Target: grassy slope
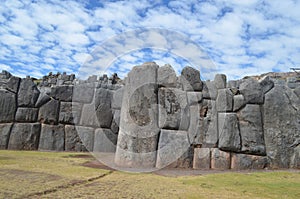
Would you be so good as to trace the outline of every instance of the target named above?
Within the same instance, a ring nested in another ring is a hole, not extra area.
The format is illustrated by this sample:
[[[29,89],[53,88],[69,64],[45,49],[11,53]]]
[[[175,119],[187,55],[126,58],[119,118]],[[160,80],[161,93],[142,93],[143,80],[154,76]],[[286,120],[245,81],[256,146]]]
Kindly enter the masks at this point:
[[[0,198],[28,197],[33,198],[140,198],[245,198],[300,198],[300,172],[270,172],[248,173],[231,173],[213,174],[198,176],[190,176],[173,178],[169,177],[159,176],[155,174],[135,174],[115,171],[102,178],[91,181],[82,181],[108,173],[109,171],[84,167],[80,165],[90,159],[77,158],[73,155],[79,155],[72,153],[26,152],[14,151],[0,151]],[[56,191],[42,195],[30,195],[30,194],[47,190],[55,189],[55,187],[69,185],[79,181],[83,182],[74,186],[68,186],[60,188]]]

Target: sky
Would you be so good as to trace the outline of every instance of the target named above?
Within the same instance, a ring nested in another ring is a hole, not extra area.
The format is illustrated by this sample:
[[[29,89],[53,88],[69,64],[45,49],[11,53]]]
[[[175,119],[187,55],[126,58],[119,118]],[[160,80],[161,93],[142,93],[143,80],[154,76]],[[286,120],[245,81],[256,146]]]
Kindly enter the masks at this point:
[[[155,61],[158,65],[171,64],[178,74],[184,66],[189,65],[199,69],[203,79],[211,79],[215,73],[225,73],[229,79],[237,79],[246,76],[269,72],[290,71],[290,67],[300,67],[300,1],[296,0],[236,0],[224,1],[220,0],[176,1],[158,1],[134,0],[128,1],[64,0],[1,0],[0,13],[0,69],[8,71],[17,76],[24,77],[28,75],[39,78],[51,71],[73,73],[80,77],[85,78],[90,75],[117,72],[119,76],[124,77],[133,66],[149,61]]]

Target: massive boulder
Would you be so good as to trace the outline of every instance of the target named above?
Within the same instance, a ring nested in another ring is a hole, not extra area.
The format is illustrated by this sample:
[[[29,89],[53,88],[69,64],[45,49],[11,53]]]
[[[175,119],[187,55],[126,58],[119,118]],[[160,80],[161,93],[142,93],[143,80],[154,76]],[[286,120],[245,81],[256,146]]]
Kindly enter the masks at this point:
[[[0,89],[0,122],[10,122],[14,121],[14,119],[17,107],[16,102],[16,95],[13,93],[9,91],[2,89]]]
[[[21,107],[35,107],[36,102],[39,96],[40,92],[38,89],[36,84],[29,78],[24,78],[26,79],[22,79],[20,85],[18,95],[18,106]]]
[[[13,124],[11,123],[3,123],[5,124],[0,124],[0,149],[7,149],[9,139],[10,135],[10,134],[12,127]]]
[[[264,92],[262,92],[267,90],[263,90],[262,85],[256,80],[252,78],[249,78],[249,79],[242,80],[244,81],[240,84],[240,93],[244,96],[245,102],[245,103],[254,104],[263,104],[264,102]]]
[[[100,127],[103,128],[110,128],[113,117],[113,115],[111,105],[113,94],[110,90],[106,89],[100,88],[96,90],[95,97],[95,107],[96,113]]]
[[[177,87],[177,77],[175,72],[171,65],[167,64],[163,66],[158,68],[158,72],[157,83],[158,83],[160,87],[169,87],[173,88]]]
[[[42,124],[40,139],[39,146],[38,150],[46,150],[63,151],[64,149],[65,142],[64,141],[65,137],[64,126],[62,125],[52,125]]]
[[[38,117],[38,110],[39,112],[38,108],[26,108],[20,107],[17,109],[16,116],[16,121],[19,122],[36,122]]]
[[[183,85],[185,91],[202,91],[203,86],[202,82],[200,78],[200,72],[197,70],[191,67],[187,66],[182,69],[181,76],[181,81]]]
[[[60,105],[59,101],[52,99],[43,106],[40,108],[39,112],[38,119],[41,123],[52,124],[56,124],[58,123],[59,113],[59,109]]]

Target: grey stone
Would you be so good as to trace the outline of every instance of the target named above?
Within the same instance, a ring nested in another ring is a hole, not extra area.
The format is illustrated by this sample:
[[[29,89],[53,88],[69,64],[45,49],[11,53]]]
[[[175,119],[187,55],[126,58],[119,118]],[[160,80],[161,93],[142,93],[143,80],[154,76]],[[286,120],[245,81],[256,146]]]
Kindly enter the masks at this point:
[[[21,107],[34,107],[39,96],[40,92],[37,88],[36,84],[30,79],[26,78],[21,80],[20,86],[18,94],[18,106]]]
[[[211,169],[215,169],[224,170],[230,169],[230,154],[231,153],[222,151],[217,148],[213,148],[212,150],[211,148]]]
[[[122,103],[120,126],[118,137],[118,141],[115,158],[116,165],[121,166],[133,167],[138,168],[155,167],[156,155],[156,149],[157,147],[159,130],[158,125],[157,77],[158,64],[152,63],[146,63],[140,66],[135,66],[128,74],[125,85]]]
[[[90,127],[76,126],[76,128],[78,135],[81,140],[81,141],[87,150],[91,152],[92,150],[93,152],[95,132],[94,134],[95,130],[95,129]]]
[[[203,93],[203,98],[206,99],[216,100],[218,92],[218,90],[214,82],[215,81],[207,81],[203,82],[203,88],[202,95]]]
[[[121,111],[119,110],[114,110],[113,113],[113,120],[111,125],[111,129],[113,133],[118,134],[119,130],[120,122],[120,117]]]
[[[240,151],[241,147],[241,140],[240,136],[238,119],[236,113],[219,113],[218,118],[219,143],[218,148],[225,151],[229,151],[236,152]]]
[[[80,121],[80,125],[85,126],[90,126],[94,128],[99,128],[100,126],[96,113],[95,100],[95,98],[94,98],[91,104],[85,104],[83,105],[82,110]]]
[[[202,99],[202,92],[187,92],[187,97],[189,106],[197,105],[201,103]]]
[[[159,84],[160,88],[161,86],[166,87],[171,87],[175,88],[177,85],[177,77],[175,72],[171,65],[167,64],[163,66],[158,68],[158,72],[157,83]]]
[[[200,72],[197,70],[191,67],[187,66],[188,67],[184,67],[181,73],[181,78],[183,82],[184,90],[187,91],[202,91],[202,86],[203,88],[202,82],[200,78]],[[187,80],[187,84],[186,82]]]
[[[51,100],[50,96],[49,95],[51,91],[51,88],[49,87],[39,87],[40,93],[40,94],[35,105],[35,107],[39,107],[38,108],[42,106]]]
[[[201,134],[200,127],[200,121],[202,118],[200,117],[200,113],[202,106],[200,105],[189,106],[190,112],[190,124],[188,129],[188,133],[189,143],[194,145],[198,144],[202,144],[203,140],[203,136],[200,141],[200,132]]]
[[[264,136],[266,147],[266,151],[270,164],[270,168],[289,168],[291,164],[291,157],[293,157],[295,152],[293,147],[288,147],[293,144],[295,140],[300,138],[300,114],[299,107],[300,103],[293,101],[299,99],[292,91],[291,89],[285,86],[275,85],[275,87],[265,95],[264,112],[263,111],[264,117]]]
[[[261,110],[259,105],[249,104],[248,104],[238,113],[240,129],[242,145],[242,149],[241,150],[242,152],[257,155],[266,155],[263,130],[262,117]]]
[[[96,113],[100,127],[103,128],[110,128],[113,116],[112,112],[111,103],[113,95],[113,93],[109,90],[101,88],[100,88],[96,90],[95,97],[95,107]]]
[[[37,122],[38,114],[39,109],[37,108],[26,108],[20,107],[17,109],[16,116],[16,121],[19,122]]]
[[[94,93],[95,87],[94,83],[82,83],[84,84],[79,84],[74,86],[73,91],[73,96],[72,101],[75,102],[85,103],[86,104],[91,103],[94,97]]]
[[[200,141],[198,141],[204,145],[202,146],[208,148],[213,147],[217,147],[218,138],[217,117],[216,102],[212,100],[203,100],[203,103],[200,112],[200,138],[199,136]]]
[[[18,90],[20,83],[21,79],[19,77],[11,76],[7,82],[6,85],[6,89],[12,92],[17,93],[18,91]]]
[[[40,137],[39,145],[38,149],[41,150],[46,150],[63,151],[65,142],[64,141],[65,138],[64,125],[52,125],[42,124],[41,132]]]
[[[292,154],[291,158],[290,162],[291,160],[290,167],[290,168],[299,169],[300,169],[300,145],[298,145],[298,146],[294,148],[293,155]]]
[[[61,102],[60,104],[59,121],[60,123],[69,124],[79,124],[82,107],[82,105],[81,103],[71,102]]]
[[[258,83],[258,81],[252,78],[250,78],[243,81],[240,86],[240,93],[244,96],[245,100],[246,103],[253,104],[263,104],[264,102],[264,95],[263,90],[261,84]]]
[[[16,95],[13,93],[6,90],[0,89],[0,122],[10,122],[14,121],[14,119],[17,107],[16,102]]]
[[[86,146],[88,146],[90,150],[92,145],[93,146],[93,137],[93,128],[91,131],[83,131],[86,132],[87,133],[82,133],[83,132],[82,128],[84,128],[84,127],[76,127],[72,125],[65,125],[65,150],[68,151],[75,151],[79,152],[81,151],[85,152],[89,150],[86,149]],[[76,129],[77,128],[81,131],[81,136],[85,141],[85,143],[83,143]]]
[[[187,97],[186,92],[175,88],[160,88],[158,92],[159,110],[159,127],[164,129],[183,130],[187,130],[189,126],[189,108],[187,102]]]
[[[40,134],[41,126],[39,123],[15,123],[12,128],[8,145],[8,149],[11,150],[37,150],[38,148]]]
[[[294,89],[294,93],[300,98],[300,86],[298,86],[298,87]]]
[[[184,153],[175,161],[166,167],[169,168],[183,168],[187,169],[188,168],[192,168],[193,166],[194,149],[193,146],[190,145]]]
[[[216,101],[217,111],[220,112],[229,112],[233,110],[233,96],[232,92],[228,89],[227,88],[225,89],[219,89],[218,91],[218,95]]]
[[[163,168],[167,166],[174,167],[179,164],[178,163],[178,159],[188,151],[190,146],[188,139],[187,133],[188,132],[184,131],[166,130],[162,129],[160,135],[158,147],[157,156],[156,167],[159,168]]]
[[[95,130],[94,147],[93,151],[96,152],[109,152],[113,153],[116,151],[117,139],[117,135],[114,133],[109,129],[107,129],[99,128]]]
[[[194,150],[194,154],[193,169],[210,169],[211,159],[211,149],[209,148],[195,148]]]
[[[114,109],[121,109],[123,96],[124,88],[123,86],[122,88],[120,88],[114,92],[112,99],[111,106]]]
[[[0,149],[7,149],[9,139],[11,130],[13,125],[12,123],[3,123],[5,124],[0,124]]]
[[[236,80],[231,80],[227,82],[227,88],[238,88],[238,81]]]
[[[242,95],[235,95],[233,98],[233,111],[237,111],[241,109],[246,104],[245,101],[244,96]]]
[[[262,88],[262,92],[265,94],[271,90],[274,86],[274,83],[269,76],[267,76],[265,77],[259,81],[259,85],[260,84]]]
[[[259,156],[243,154],[232,154],[231,163],[231,169],[240,170],[259,169],[263,169],[267,167],[268,161],[267,157],[265,156]]]
[[[227,78],[225,74],[216,74],[214,78],[214,82],[217,89],[222,89],[226,88],[226,84]]]
[[[73,91],[73,86],[65,85],[61,85],[63,86],[55,86],[51,88],[50,97],[51,97],[57,100],[66,102],[70,102],[72,101]]]
[[[48,102],[40,108],[39,113],[38,119],[41,123],[52,124],[56,124],[58,123],[59,111],[59,107],[60,105],[59,101],[53,99]]]
[[[299,86],[300,86],[300,82],[299,78],[295,77],[288,77],[287,80],[287,86],[292,89],[294,89]]]

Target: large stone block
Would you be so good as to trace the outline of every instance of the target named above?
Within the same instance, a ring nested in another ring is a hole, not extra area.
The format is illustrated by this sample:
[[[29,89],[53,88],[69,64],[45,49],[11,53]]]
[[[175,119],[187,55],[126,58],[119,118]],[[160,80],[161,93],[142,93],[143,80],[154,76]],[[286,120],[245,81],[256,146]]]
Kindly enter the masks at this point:
[[[194,153],[193,168],[196,169],[210,169],[211,159],[211,149],[209,148],[196,148],[194,149]]]
[[[63,86],[55,86],[51,88],[50,97],[51,97],[57,100],[66,102],[70,102],[72,101],[73,91],[73,86],[65,85],[61,85]]]
[[[17,93],[18,91],[18,90],[20,83],[21,79],[19,77],[11,76],[8,80],[6,84],[5,89],[6,89],[14,93]]]
[[[99,128],[95,130],[94,147],[93,151],[96,152],[108,152],[113,153],[116,151],[117,139],[117,135],[114,133],[109,129],[107,129]]]
[[[123,96],[121,113],[120,128],[118,136],[118,143],[115,158],[115,163],[120,166],[126,166],[138,168],[142,168],[155,167],[156,155],[156,151],[159,131],[158,124],[158,116],[157,75],[158,64],[152,63],[146,63],[142,65],[134,67],[128,74],[124,89],[124,96]]]
[[[203,98],[206,99],[216,100],[218,92],[218,90],[216,86],[214,81],[208,81],[210,80],[203,82],[203,88],[202,95],[203,93]]]
[[[9,139],[11,130],[13,125],[12,123],[3,123],[5,124],[0,124],[0,149],[7,149]]]
[[[183,85],[185,91],[202,91],[203,86],[202,82],[200,78],[200,72],[197,70],[191,67],[188,66],[183,68],[181,74],[181,78]]]
[[[50,96],[49,95],[51,91],[51,87],[39,87],[38,89],[40,90],[40,94],[36,102],[35,107],[39,107],[38,108],[42,106],[51,100]]]
[[[85,126],[89,126],[95,128],[99,128],[100,126],[99,121],[97,117],[95,104],[94,99],[91,104],[85,104],[83,105],[80,120],[80,125]]]
[[[72,101],[75,102],[84,103],[86,104],[91,103],[94,97],[95,84],[93,83],[84,83],[76,85],[75,85],[73,89],[73,94]]]
[[[42,124],[40,139],[39,144],[38,150],[45,150],[64,151],[65,137],[64,125],[52,125]]]
[[[258,105],[251,104],[247,104],[238,114],[239,120],[240,130],[242,145],[241,151],[245,153],[247,153],[257,155],[266,155],[265,146],[263,128],[262,118],[260,106]]]
[[[72,125],[65,125],[65,150],[68,151],[79,151],[77,152],[84,151],[89,151],[86,149],[86,145],[90,150],[93,145],[93,138],[94,136],[93,129],[88,129],[88,131],[85,131],[81,129],[85,127],[80,127],[78,126],[76,127]],[[80,133],[81,131],[81,136],[79,136],[76,128],[79,128]],[[84,139],[84,144],[83,142]]]
[[[243,154],[232,154],[231,163],[231,169],[239,170],[254,169],[263,169],[267,167],[268,161],[266,156],[259,156]]]
[[[78,134],[79,138],[80,138],[82,143],[89,152],[93,151],[94,140],[95,134],[95,129],[90,127],[76,126],[76,130]]]
[[[236,152],[240,151],[241,147],[241,139],[239,130],[239,126],[238,119],[236,113],[219,113],[218,120],[219,140],[218,148],[225,151],[231,151]]]
[[[121,111],[119,110],[114,110],[113,113],[113,120],[111,125],[111,129],[113,133],[118,134],[119,130],[120,122],[120,117]]]
[[[187,97],[186,92],[175,88],[160,88],[158,92],[159,110],[159,127],[164,129],[183,130],[187,130],[189,126],[189,108],[187,102]]]
[[[265,94],[271,90],[274,86],[274,83],[269,76],[267,76],[265,77],[259,81],[259,85],[260,84],[262,88],[262,92]]]
[[[111,106],[114,109],[121,109],[123,96],[124,88],[123,86],[122,88],[120,88],[114,92],[112,99]]]
[[[230,154],[231,153],[222,151],[217,148],[213,148],[211,151],[211,169],[218,169],[223,170],[230,169]]]
[[[38,119],[41,123],[52,124],[56,124],[58,123],[59,113],[60,104],[59,101],[52,99],[43,106],[40,108],[39,112]]]
[[[34,107],[39,96],[40,92],[37,88],[37,86],[31,79],[27,78],[26,79],[22,79],[20,85],[18,95],[18,106],[21,107]]]
[[[38,114],[39,109],[37,108],[26,108],[20,107],[17,109],[16,116],[16,121],[19,122],[37,122]]]
[[[189,156],[185,154],[188,153],[190,146],[187,133],[186,131],[185,131],[166,130],[162,129],[160,135],[158,147],[157,156],[156,167],[159,168],[163,168],[167,166],[173,167],[177,167],[178,166],[182,163],[178,162],[183,155],[187,156]],[[188,160],[187,164],[189,165],[192,163]]]
[[[187,95],[188,105],[191,106],[200,104],[203,98],[202,96],[202,92],[187,92]]]
[[[170,87],[175,88],[177,85],[177,78],[176,73],[172,67],[171,65],[167,64],[163,66],[158,68],[158,72],[157,83],[158,83],[160,87]]]
[[[110,128],[113,117],[111,105],[112,97],[113,97],[113,93],[109,90],[101,88],[100,88],[96,90],[95,97],[95,107],[96,113],[100,127],[103,128]]]
[[[237,111],[241,109],[246,104],[245,101],[244,96],[242,95],[235,95],[233,98],[233,111]]]
[[[216,74],[214,78],[214,82],[216,86],[217,89],[222,89],[226,88],[226,83],[227,85],[226,81],[227,83],[227,78],[225,74]]]
[[[79,124],[81,112],[82,110],[82,104],[74,102],[61,102],[60,104],[59,121],[60,123],[69,124]]]
[[[262,85],[258,83],[258,81],[252,78],[251,78],[244,80],[240,85],[240,93],[244,96],[245,100],[246,103],[251,104],[263,104],[264,102],[264,95],[262,87]]]
[[[266,147],[266,152],[269,159],[271,168],[289,168],[291,165],[291,157],[293,157],[295,152],[294,148],[292,146],[295,141],[300,138],[300,105],[299,98],[293,93],[291,89],[285,86],[275,85],[276,86],[265,95],[265,99],[263,115],[264,125],[264,136]]]
[[[227,89],[219,89],[218,91],[218,95],[216,101],[217,111],[220,112],[229,112],[233,110],[233,95],[230,89],[225,88]]]
[[[203,140],[203,132],[201,132],[201,125],[200,123],[203,118],[200,115],[201,110],[202,106],[200,105],[189,106],[190,112],[190,124],[188,130],[188,135],[190,144],[196,145],[197,144],[202,144]],[[199,137],[202,136],[201,138]]]
[[[38,148],[41,127],[40,123],[15,123],[12,128],[8,145],[8,149],[13,150],[37,150]]]
[[[291,158],[290,162],[291,160],[290,166],[290,168],[299,169],[300,169],[300,142],[298,146],[294,148],[293,155],[292,154]]]
[[[0,89],[0,122],[10,122],[14,121],[14,119],[17,107],[16,102],[16,95],[13,93],[6,90]]]

